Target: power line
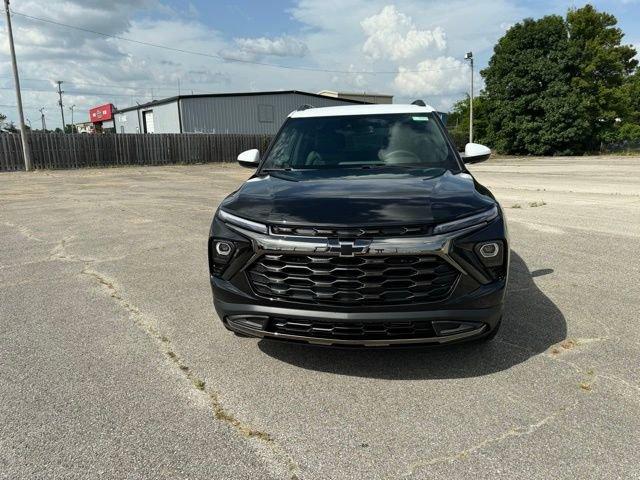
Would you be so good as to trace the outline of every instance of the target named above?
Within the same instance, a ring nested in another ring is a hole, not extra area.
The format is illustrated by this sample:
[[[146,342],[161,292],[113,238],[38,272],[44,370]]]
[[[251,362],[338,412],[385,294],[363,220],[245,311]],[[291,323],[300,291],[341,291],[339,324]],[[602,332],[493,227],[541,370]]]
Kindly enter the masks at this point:
[[[120,97],[131,98],[129,97],[146,98],[151,98],[151,95],[147,94],[121,94],[110,92],[76,91],[78,90],[65,90],[64,93],[71,95],[82,95],[101,96]],[[21,88],[21,91],[33,92],[38,93],[57,93],[57,90],[34,89],[32,88]],[[12,90],[12,87],[0,87],[0,90]]]
[[[17,105],[13,104],[0,104],[0,108],[17,108]],[[36,106],[27,106],[23,105],[24,110],[25,109],[32,110],[36,110],[39,108]]]
[[[65,84],[70,85],[75,85],[80,87],[85,86],[94,86],[118,88],[133,90],[148,90],[152,88],[155,90],[176,91],[179,89],[171,84],[156,84],[152,86],[149,85],[145,86],[137,86],[109,83],[98,83],[83,81],[65,80]],[[55,83],[55,80],[44,78],[21,77],[22,80],[33,82]],[[11,78],[11,76],[7,74],[0,74],[0,78]],[[189,90],[194,89],[190,86],[181,85],[181,88]]]
[[[51,20],[29,15],[12,9],[11,12],[15,15],[34,20],[55,25],[101,36],[146,46],[163,49],[170,51],[194,55],[221,60],[227,62],[255,65],[290,70],[330,73],[357,74],[398,74],[398,70],[390,71],[378,71],[329,69],[310,67],[298,67],[232,58],[220,55],[201,52],[173,47],[110,34]],[[466,66],[460,65],[455,67],[441,67],[436,69],[414,70],[403,70],[403,73],[425,73],[444,70],[457,70]]]

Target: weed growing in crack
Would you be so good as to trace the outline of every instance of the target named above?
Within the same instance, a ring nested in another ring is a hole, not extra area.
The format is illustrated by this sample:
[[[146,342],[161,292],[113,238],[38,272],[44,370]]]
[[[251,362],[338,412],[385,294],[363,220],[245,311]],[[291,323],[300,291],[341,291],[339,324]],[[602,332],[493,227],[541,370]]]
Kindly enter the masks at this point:
[[[245,436],[255,438],[270,443],[274,441],[268,433],[254,429],[243,424],[230,413],[223,408],[216,394],[210,394],[211,405],[216,419],[227,423],[232,426]]]
[[[203,380],[199,379],[194,379],[193,382],[194,386],[199,390],[204,391],[205,387],[205,383]]]

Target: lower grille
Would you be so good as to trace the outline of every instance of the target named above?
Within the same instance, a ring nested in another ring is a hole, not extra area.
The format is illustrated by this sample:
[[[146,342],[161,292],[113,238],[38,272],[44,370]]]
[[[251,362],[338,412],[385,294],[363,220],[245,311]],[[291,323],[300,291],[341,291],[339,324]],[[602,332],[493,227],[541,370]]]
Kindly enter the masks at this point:
[[[436,337],[436,333],[432,327],[430,321],[399,321],[379,323],[343,322],[324,322],[297,320],[291,320],[283,318],[276,318],[271,321],[270,330],[276,333],[328,339],[363,340],[424,338]]]
[[[257,294],[269,298],[315,304],[340,305],[373,305],[402,304],[442,300],[448,296],[459,274],[449,263],[437,256],[360,256],[350,257],[284,254],[268,254],[259,258],[248,270],[248,277]]]

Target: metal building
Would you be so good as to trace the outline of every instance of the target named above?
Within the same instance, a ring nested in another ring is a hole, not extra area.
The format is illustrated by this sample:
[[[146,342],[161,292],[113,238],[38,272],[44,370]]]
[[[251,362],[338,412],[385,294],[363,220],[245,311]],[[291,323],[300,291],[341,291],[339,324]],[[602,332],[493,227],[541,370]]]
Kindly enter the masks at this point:
[[[347,92],[337,91],[323,90],[317,93],[321,95],[335,98],[357,100],[369,103],[378,104],[393,104],[393,95],[388,94],[384,94],[361,92]]]
[[[336,106],[368,103],[362,101],[339,98],[333,98],[316,94],[292,90],[284,91],[191,95],[182,95],[155,101],[115,111],[114,118],[116,133],[230,133],[275,134],[289,113],[306,103],[317,107]]]

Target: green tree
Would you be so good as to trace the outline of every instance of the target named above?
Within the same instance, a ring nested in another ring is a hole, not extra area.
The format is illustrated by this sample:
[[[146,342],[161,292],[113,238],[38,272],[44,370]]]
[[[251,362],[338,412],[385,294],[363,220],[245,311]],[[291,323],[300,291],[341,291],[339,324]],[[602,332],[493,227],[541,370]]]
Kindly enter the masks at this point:
[[[640,68],[634,74],[627,77],[622,87],[623,100],[627,108],[626,115],[621,119],[626,123],[630,123],[640,125]]]
[[[4,131],[11,133],[18,133],[19,131],[13,121],[9,121],[11,122],[4,122],[3,125]]]
[[[469,98],[468,94],[465,98],[460,100],[454,104],[450,113],[447,119],[447,127],[458,148],[462,150],[468,140],[469,130]],[[485,97],[482,95],[474,97],[474,142],[486,142],[487,121]]]
[[[617,121],[631,114],[624,89],[625,79],[631,75],[638,63],[634,58],[636,52],[633,47],[621,44],[624,34],[621,29],[616,27],[617,21],[613,15],[603,12],[599,12],[590,4],[582,8],[569,10],[566,21],[569,38],[570,54],[573,64],[573,74],[572,83],[581,101],[581,109],[586,115],[585,119],[589,125],[589,134],[585,139],[584,150],[593,150],[598,147],[601,140],[616,127]]]
[[[633,59],[635,49],[621,45],[623,36],[613,16],[598,12],[589,4],[584,8],[569,10],[566,20],[556,15],[546,16],[538,20],[527,19],[511,28],[498,42],[487,68],[481,72],[485,80],[484,94],[486,122],[485,141],[501,152],[517,154],[578,154],[596,149],[602,140],[620,127],[620,119],[630,115],[630,104],[625,98],[626,79],[638,63]]]
[[[481,72],[486,82],[487,140],[499,151],[516,154],[540,154],[577,153],[574,146],[586,132],[586,126],[581,119],[580,105],[571,87],[571,68],[569,52],[569,42],[563,17],[553,15],[537,20],[527,19],[511,28],[499,41],[487,68]]]
[[[615,122],[614,128],[605,132],[604,139],[604,143],[640,142],[640,68],[634,74],[627,77],[621,89],[622,95],[622,101],[626,107],[626,111],[624,115]]]

